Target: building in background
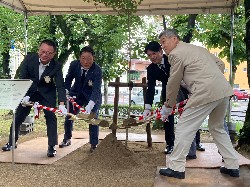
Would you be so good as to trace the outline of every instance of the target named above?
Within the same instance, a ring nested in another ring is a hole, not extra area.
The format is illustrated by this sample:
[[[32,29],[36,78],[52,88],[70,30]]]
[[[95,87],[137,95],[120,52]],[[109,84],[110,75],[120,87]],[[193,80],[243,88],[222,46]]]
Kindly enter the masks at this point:
[[[236,74],[235,72],[235,78],[233,88],[238,89],[243,89],[248,91],[248,93],[250,93],[250,89],[248,84],[247,71],[247,62],[245,61],[241,63],[237,66]],[[230,62],[227,61],[226,58],[221,59],[224,61],[225,65],[225,72],[224,74],[227,80],[229,81],[230,73]],[[210,52],[214,54],[217,58],[221,50],[219,49],[211,49]]]
[[[9,54],[10,54],[10,58],[9,67],[10,71],[11,79],[14,79],[16,72],[21,63],[24,58],[24,57],[21,53],[20,49],[16,49],[14,46],[12,49],[11,47]]]

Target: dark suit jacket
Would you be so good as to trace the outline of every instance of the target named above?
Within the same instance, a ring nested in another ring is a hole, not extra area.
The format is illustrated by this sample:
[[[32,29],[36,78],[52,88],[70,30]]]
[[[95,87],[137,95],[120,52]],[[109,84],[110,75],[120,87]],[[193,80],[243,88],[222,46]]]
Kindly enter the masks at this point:
[[[151,104],[152,106],[153,102],[155,93],[156,80],[161,81],[162,83],[162,91],[161,95],[162,97],[162,101],[165,102],[166,100],[166,87],[170,73],[170,67],[171,67],[168,61],[168,57],[164,54],[163,55],[165,68],[166,70],[165,72],[159,68],[157,64],[151,63],[147,68],[147,74],[148,88],[146,92],[146,104]],[[188,98],[188,92],[185,88],[181,87],[180,88],[177,98],[177,102],[180,102]]]
[[[68,72],[65,79],[65,87],[68,91],[69,89],[69,95],[79,97],[82,93],[87,100],[87,101],[91,100],[95,102],[95,104],[100,106],[102,102],[101,90],[102,76],[102,71],[100,67],[94,62],[90,69],[88,71],[85,79],[82,85],[81,80],[81,65],[79,60],[76,60],[71,62]],[[72,84],[73,79],[75,79],[73,86],[71,86]]]
[[[64,81],[62,72],[62,68],[61,64],[60,64],[53,59],[51,61],[41,76],[40,81],[39,78],[39,65],[40,63],[38,54],[31,54],[26,56],[21,65],[20,70],[20,74],[19,78],[22,79],[29,79],[33,81],[33,82],[26,94],[27,95],[31,97],[38,91],[43,98],[50,106],[51,107],[55,107],[56,105],[56,90],[57,88],[58,96],[58,102],[65,102],[66,98],[65,90],[64,85]],[[49,77],[50,78],[50,82],[49,83],[45,82],[45,77]]]
[[[146,92],[146,104],[151,104],[152,106],[153,102],[155,93],[156,80],[161,81],[162,83],[162,99],[164,103],[166,100],[166,86],[168,81],[170,69],[170,64],[168,63],[168,59],[166,55],[164,54],[163,54],[165,69],[166,69],[166,73],[162,70],[159,68],[157,64],[151,63],[147,68],[147,74],[148,88]]]

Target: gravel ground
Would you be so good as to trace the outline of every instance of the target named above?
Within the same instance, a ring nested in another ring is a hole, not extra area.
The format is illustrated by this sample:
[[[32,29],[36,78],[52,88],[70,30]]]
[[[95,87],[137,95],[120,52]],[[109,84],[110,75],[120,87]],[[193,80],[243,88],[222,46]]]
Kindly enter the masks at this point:
[[[119,141],[111,134],[104,139],[93,153],[89,153],[89,144],[85,145],[58,161],[51,165],[16,164],[13,166],[9,163],[0,163],[1,170],[0,173],[0,186],[6,186],[10,187],[23,186],[27,187],[32,186],[46,187],[49,186],[92,187],[141,187],[152,187],[154,183],[154,179],[156,167],[165,165],[165,155],[163,151],[165,147],[165,143],[153,143],[153,148],[148,148],[146,142],[128,142],[128,149],[126,149],[123,142]],[[39,136],[43,136],[44,134],[35,133],[21,137],[19,143],[33,138]],[[212,139],[209,133],[202,133],[202,142],[212,142]],[[0,141],[1,145],[5,144],[6,138],[2,138]],[[163,131],[156,131],[157,134],[164,133]],[[249,154],[242,154],[250,159]]]

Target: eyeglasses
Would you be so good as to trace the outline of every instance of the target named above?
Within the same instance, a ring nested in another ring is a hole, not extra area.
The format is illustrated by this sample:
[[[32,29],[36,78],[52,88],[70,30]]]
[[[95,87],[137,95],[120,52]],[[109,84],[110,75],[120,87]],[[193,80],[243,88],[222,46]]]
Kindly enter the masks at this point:
[[[55,52],[46,51],[40,50],[39,50],[39,54],[41,55],[45,55],[44,54],[48,56],[52,56]]]

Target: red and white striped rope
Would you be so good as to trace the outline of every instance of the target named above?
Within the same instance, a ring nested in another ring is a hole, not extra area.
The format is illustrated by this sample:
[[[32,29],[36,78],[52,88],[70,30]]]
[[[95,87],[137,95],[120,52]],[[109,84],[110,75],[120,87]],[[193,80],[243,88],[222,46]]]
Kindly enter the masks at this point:
[[[82,109],[82,106],[81,106],[75,102],[74,98],[72,97],[67,97],[67,99],[71,102],[73,106],[77,108],[83,113],[87,112],[86,111],[83,107]]]
[[[172,109],[173,109],[170,115],[172,115],[176,113],[178,111],[179,114],[181,115],[184,110],[184,108],[183,108],[187,102],[189,100],[187,99],[185,100],[180,102],[174,105]],[[158,108],[157,107],[155,111],[151,111],[151,113],[148,113],[146,118],[155,114],[156,119],[161,119],[161,115],[160,112],[162,109],[162,107]],[[143,120],[144,118],[145,117],[141,116],[140,115],[139,120]]]
[[[35,102],[33,106],[35,114],[35,119],[38,119],[39,117],[39,113],[41,109],[42,109],[53,112],[54,113],[58,113],[62,114],[62,111],[57,109],[57,108],[48,107],[41,105],[37,102]]]

